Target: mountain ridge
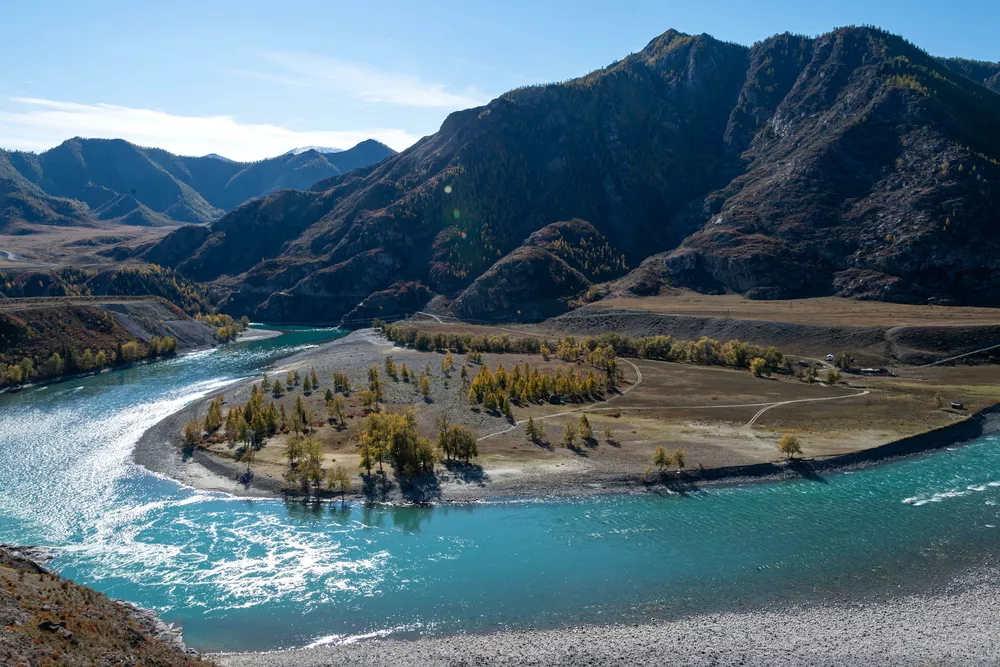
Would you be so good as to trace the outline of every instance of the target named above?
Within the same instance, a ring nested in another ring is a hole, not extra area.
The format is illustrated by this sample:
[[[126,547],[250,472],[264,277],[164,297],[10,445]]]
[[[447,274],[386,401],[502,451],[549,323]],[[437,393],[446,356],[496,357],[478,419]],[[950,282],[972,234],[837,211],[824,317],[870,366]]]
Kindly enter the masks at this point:
[[[655,38],[641,51],[575,80],[512,90],[483,106],[449,114],[438,131],[388,160],[318,182],[306,192],[277,194],[224,215],[175,267],[198,280],[225,279],[232,289],[224,308],[258,318],[288,321],[336,321],[370,294],[415,281],[462,304],[464,292],[542,227],[575,218],[588,222],[635,270],[605,286],[605,292],[650,292],[674,285],[767,298],[827,294],[907,301],[1000,303],[1000,195],[988,186],[1000,176],[1000,96],[993,89],[996,65],[933,57],[898,36],[873,28],[846,27],[814,38],[783,33],[750,47],[671,30]],[[522,260],[539,262],[538,252],[518,251]],[[568,303],[572,294],[546,294],[546,298]],[[580,280],[567,280],[567,290],[586,286]],[[161,252],[180,239],[167,236]],[[503,275],[518,275],[506,261]]]
[[[76,137],[39,154],[17,151],[0,151],[0,185],[5,191],[6,206],[0,206],[0,228],[16,222],[43,224],[97,224],[101,221],[150,226],[209,222],[250,199],[286,188],[305,189],[315,182],[389,156],[396,153],[382,143],[369,139],[345,151],[322,153],[312,149],[249,163],[236,162],[213,154],[201,157],[178,156],[162,149],[141,147],[121,139],[85,139]],[[108,216],[110,208],[122,209],[121,216]],[[66,204],[66,200],[78,202],[76,207]]]

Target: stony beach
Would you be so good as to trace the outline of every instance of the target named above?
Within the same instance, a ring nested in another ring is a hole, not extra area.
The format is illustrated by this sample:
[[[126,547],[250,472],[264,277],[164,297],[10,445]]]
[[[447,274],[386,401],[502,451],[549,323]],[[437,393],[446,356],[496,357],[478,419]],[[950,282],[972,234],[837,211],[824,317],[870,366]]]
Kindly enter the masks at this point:
[[[271,653],[212,656],[224,667],[392,667],[497,666],[512,667],[551,665],[609,667],[643,665],[775,667],[779,666],[850,667],[941,665],[1000,665],[1000,611],[996,571],[969,573],[936,594],[881,601],[830,604],[796,608],[692,616],[674,621],[631,626],[613,625],[419,639],[414,641],[383,640]]]

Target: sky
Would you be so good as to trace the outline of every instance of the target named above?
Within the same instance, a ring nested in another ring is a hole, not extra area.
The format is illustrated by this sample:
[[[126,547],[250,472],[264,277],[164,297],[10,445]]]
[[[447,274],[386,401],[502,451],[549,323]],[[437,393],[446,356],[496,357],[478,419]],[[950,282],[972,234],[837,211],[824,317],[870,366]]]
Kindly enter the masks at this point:
[[[641,49],[654,37],[670,28],[749,45],[781,32],[817,35],[843,25],[873,24],[902,35],[934,55],[1000,61],[1000,0],[837,0],[821,3],[779,0],[643,0],[608,2],[594,0],[414,1],[209,0],[168,2],[8,0],[4,9],[4,39],[0,41],[0,148],[42,151],[74,136],[116,137],[186,155],[217,153],[237,160],[256,160],[307,145],[347,148],[369,137],[401,150],[436,130],[450,112],[483,104],[513,87],[572,79]]]

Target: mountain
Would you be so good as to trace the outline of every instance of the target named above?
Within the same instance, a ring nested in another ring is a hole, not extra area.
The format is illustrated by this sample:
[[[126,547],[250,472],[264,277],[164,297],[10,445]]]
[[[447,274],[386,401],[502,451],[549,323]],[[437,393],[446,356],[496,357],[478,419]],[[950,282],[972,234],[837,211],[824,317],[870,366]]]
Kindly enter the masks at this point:
[[[302,147],[298,147],[291,150],[286,153],[287,154],[297,155],[312,150],[325,154],[342,152],[342,149],[332,147],[310,146],[306,146]]]
[[[25,178],[15,167],[4,153],[0,151],[0,232],[10,233],[14,231],[8,223],[18,221],[33,224],[68,226],[83,226],[92,224],[85,206],[73,200],[49,196],[36,185]]]
[[[996,65],[934,58],[902,38],[876,29],[847,27],[816,38],[781,34],[750,47],[668,31],[637,53],[574,81],[515,89],[484,106],[450,114],[439,131],[390,159],[315,183],[308,192],[283,192],[245,204],[212,224],[201,240],[180,229],[153,249],[159,256],[179,258],[177,270],[199,280],[217,280],[230,291],[224,309],[271,321],[336,321],[374,292],[385,309],[393,285],[419,285],[450,298],[461,313],[508,319],[517,303],[536,302],[547,315],[598,282],[612,281],[598,291],[649,293],[674,285],[767,298],[830,294],[914,302],[1000,303],[1000,140],[1000,95],[994,92]],[[588,226],[605,270],[591,277],[549,249],[526,241],[553,223],[577,220]]]
[[[327,154],[311,150],[250,163],[239,163],[214,154],[202,157],[179,156],[160,149],[143,148],[119,139],[71,139],[41,154],[0,150],[0,190],[4,197],[0,214],[0,228],[13,223],[44,224],[98,224],[102,221],[130,225],[157,226],[209,222],[250,199],[286,188],[307,188],[315,182],[372,163],[394,154],[393,150],[376,141],[364,141],[350,150]]]
[[[948,58],[941,61],[948,68],[996,92],[1000,92],[1000,63],[968,60],[961,58]]]

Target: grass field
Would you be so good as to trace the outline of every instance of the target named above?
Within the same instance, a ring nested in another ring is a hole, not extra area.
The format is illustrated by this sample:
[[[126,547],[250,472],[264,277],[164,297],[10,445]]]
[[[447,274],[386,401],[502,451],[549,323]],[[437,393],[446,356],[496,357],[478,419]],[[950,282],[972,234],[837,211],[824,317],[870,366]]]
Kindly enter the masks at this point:
[[[647,311],[663,314],[728,318],[839,326],[920,326],[983,325],[1000,324],[1000,309],[948,306],[912,305],[829,297],[773,301],[751,300],[739,295],[709,295],[688,291],[680,291],[677,295],[606,299],[595,303],[592,307]]]
[[[114,264],[116,261],[97,253],[117,245],[133,247],[153,243],[177,227],[142,227],[111,224],[106,224],[96,228],[23,225],[20,229],[31,233],[0,234],[0,270],[43,268],[50,268],[54,265],[65,266],[89,266]],[[16,259],[12,259],[8,253],[12,253]]]

